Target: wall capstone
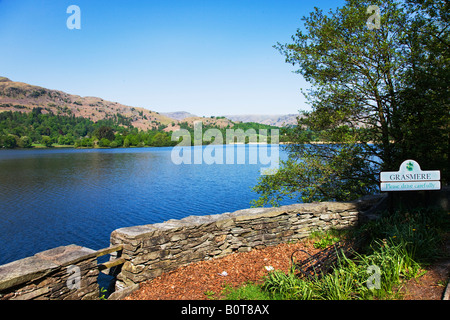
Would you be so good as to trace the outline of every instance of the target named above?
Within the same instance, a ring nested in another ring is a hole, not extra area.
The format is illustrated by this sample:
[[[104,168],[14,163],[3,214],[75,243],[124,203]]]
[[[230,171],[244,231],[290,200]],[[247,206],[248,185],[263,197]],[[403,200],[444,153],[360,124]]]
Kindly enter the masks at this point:
[[[97,299],[99,287],[98,289],[97,279],[98,273],[96,257],[96,251],[75,245],[69,245],[67,246],[62,246],[38,253],[33,256],[19,260],[0,266],[0,300],[30,300],[34,299],[49,300],[74,300]],[[74,271],[79,271],[79,282],[72,283]]]

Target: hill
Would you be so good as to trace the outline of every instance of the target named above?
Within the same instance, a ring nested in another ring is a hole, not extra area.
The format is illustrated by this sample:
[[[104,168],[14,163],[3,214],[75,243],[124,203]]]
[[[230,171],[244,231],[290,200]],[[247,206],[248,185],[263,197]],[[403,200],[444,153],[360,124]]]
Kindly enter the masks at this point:
[[[161,114],[173,119],[178,120],[182,120],[186,118],[193,117],[197,117],[197,115],[192,114],[188,112],[182,111],[179,111],[175,112],[171,112],[161,113]]]
[[[96,122],[100,120],[114,120],[120,123],[130,125],[141,130],[155,130],[162,126],[166,132],[174,131],[180,128],[179,124],[186,121],[191,128],[195,121],[201,121],[206,125],[216,126],[222,128],[228,125],[233,126],[233,123],[227,119],[211,117],[198,117],[185,111],[166,113],[161,113],[143,108],[125,105],[115,102],[108,101],[98,97],[84,97],[67,93],[62,91],[49,89],[21,82],[12,81],[5,77],[0,77],[0,112],[5,111],[16,111],[28,113],[35,108],[42,108],[42,114],[50,113],[69,116],[82,117]]]
[[[276,115],[267,115],[249,114],[244,115],[225,115],[225,117],[233,121],[246,122],[253,122],[263,124],[280,127],[286,125],[297,125],[297,120],[298,114]]]
[[[42,108],[42,113],[47,113],[51,112],[57,115],[64,115],[87,118],[95,122],[104,119],[114,119],[121,118],[135,127],[142,130],[155,129],[162,125],[168,126],[174,120],[157,112],[143,108],[128,106],[115,102],[107,101],[97,97],[83,97],[66,93],[61,91],[49,89],[20,82],[16,82],[4,77],[0,77],[0,111],[10,111],[31,112],[33,108]]]
[[[228,126],[231,128],[234,126],[234,122],[224,117],[218,117],[220,118],[212,117],[200,117],[194,116],[196,117],[189,117],[185,118],[182,120],[180,120],[180,123],[186,122],[189,126],[193,127],[194,123],[198,121],[200,121],[206,126],[212,126],[220,128],[224,128]]]
[[[29,148],[43,145],[49,147],[56,145],[80,147],[94,147],[173,146],[178,142],[171,140],[171,132],[182,128],[194,132],[194,124],[200,120],[203,124],[203,131],[212,128],[220,129],[224,135],[227,128],[250,129],[271,129],[266,124],[234,122],[224,117],[198,117],[185,112],[168,113],[180,120],[143,108],[129,106],[95,97],[84,97],[20,82],[16,82],[4,77],[0,77],[0,148]]]

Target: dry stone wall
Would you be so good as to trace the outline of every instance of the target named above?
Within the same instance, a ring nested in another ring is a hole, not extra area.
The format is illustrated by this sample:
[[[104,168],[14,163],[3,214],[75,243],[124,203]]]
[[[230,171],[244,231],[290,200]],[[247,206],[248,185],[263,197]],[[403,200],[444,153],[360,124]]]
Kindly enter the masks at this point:
[[[111,245],[123,244],[122,256],[126,261],[117,277],[116,289],[122,289],[156,277],[165,272],[173,270],[182,265],[202,260],[222,257],[235,252],[242,252],[279,244],[284,242],[295,241],[306,237],[314,230],[326,230],[332,228],[338,229],[351,227],[357,224],[361,214],[385,198],[382,196],[371,196],[352,202],[329,202],[305,204],[297,204],[275,208],[259,208],[240,210],[235,212],[204,216],[190,216],[180,220],[171,220],[161,223],[123,228],[115,230],[111,235]]]
[[[0,266],[0,300],[80,300],[97,299],[99,290],[97,281],[98,273],[96,251],[75,245],[68,245],[59,247],[38,253],[33,256],[22,259]]]
[[[106,252],[110,253],[111,260],[124,262],[117,275],[116,290],[111,296],[118,297],[136,287],[139,283],[156,277],[165,272],[173,270],[180,266],[202,260],[222,257],[235,252],[242,252],[305,238],[315,229],[344,228],[354,226],[370,211],[379,206],[386,197],[380,195],[363,198],[349,203],[329,202],[291,205],[274,208],[259,208],[240,210],[235,212],[204,216],[190,216],[180,220],[171,220],[161,223],[123,228],[113,231],[110,240],[112,248],[97,251],[76,245],[63,246],[41,252],[29,257],[0,266],[0,300],[76,300],[99,299],[99,286],[97,280],[100,269],[96,258]],[[114,260],[119,254],[121,259]],[[119,247],[119,252],[114,251]]]
[[[123,228],[113,231],[110,240],[112,248],[97,251],[76,245],[63,246],[41,252],[29,257],[0,266],[0,300],[62,300],[66,299],[75,300],[98,299],[99,289],[97,278],[99,273],[98,256],[112,252],[111,261],[120,256],[120,263],[124,262],[117,277],[116,290],[111,296],[118,299],[142,282],[156,277],[165,272],[173,270],[180,266],[202,260],[222,257],[235,252],[242,252],[306,238],[314,230],[337,229],[351,227],[367,219],[373,219],[378,216],[377,211],[387,208],[388,202],[385,194],[361,198],[352,202],[329,202],[284,206],[276,208],[260,208],[240,210],[235,212],[204,216],[190,216],[180,220],[171,220],[161,223]],[[448,211],[450,200],[450,187],[444,187],[441,191],[428,194],[425,198],[427,205],[439,207]],[[116,253],[117,247],[122,248]]]

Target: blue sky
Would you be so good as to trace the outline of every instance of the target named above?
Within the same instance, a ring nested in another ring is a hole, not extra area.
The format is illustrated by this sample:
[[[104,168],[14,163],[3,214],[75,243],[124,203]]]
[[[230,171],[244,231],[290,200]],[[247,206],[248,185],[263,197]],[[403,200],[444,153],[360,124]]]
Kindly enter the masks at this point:
[[[299,89],[309,87],[300,75],[292,73],[296,68],[284,62],[284,57],[272,46],[278,42],[287,43],[302,24],[301,17],[308,14],[316,6],[326,11],[343,5],[344,1],[318,0],[314,1],[295,0],[150,0],[146,1],[84,0],[0,0],[0,75],[11,79],[82,96],[94,96],[132,106],[142,107],[161,112],[186,111],[202,116],[233,114],[287,114],[309,109]],[[67,29],[66,22],[70,15],[66,10],[71,5],[78,5],[81,11],[81,29]]]

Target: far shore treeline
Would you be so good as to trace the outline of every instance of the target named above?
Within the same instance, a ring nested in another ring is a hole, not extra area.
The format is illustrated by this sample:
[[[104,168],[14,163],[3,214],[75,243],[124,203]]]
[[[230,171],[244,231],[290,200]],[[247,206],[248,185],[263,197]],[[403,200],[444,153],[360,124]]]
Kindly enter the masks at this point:
[[[164,131],[168,127],[162,124],[153,130],[139,130],[123,119],[127,119],[119,114],[113,118],[103,119],[95,122],[87,118],[63,115],[56,115],[51,112],[42,113],[42,108],[37,107],[30,112],[10,111],[0,112],[0,148],[24,148],[65,146],[79,148],[86,148],[101,147],[106,148],[129,147],[144,147],[149,146],[153,147],[174,146],[179,142],[171,140],[171,132]],[[242,129],[245,133],[249,129],[254,129],[257,133],[262,129],[269,130],[273,129],[280,129],[280,142],[286,142],[287,133],[291,128],[283,128],[257,123],[234,123],[232,130]],[[219,129],[225,137],[228,126],[223,128],[203,124],[203,132],[211,128]],[[180,122],[180,128],[189,130],[193,139],[194,128],[186,122]],[[307,131],[310,139],[315,140],[319,139],[319,135]],[[211,142],[203,141],[204,145]]]

